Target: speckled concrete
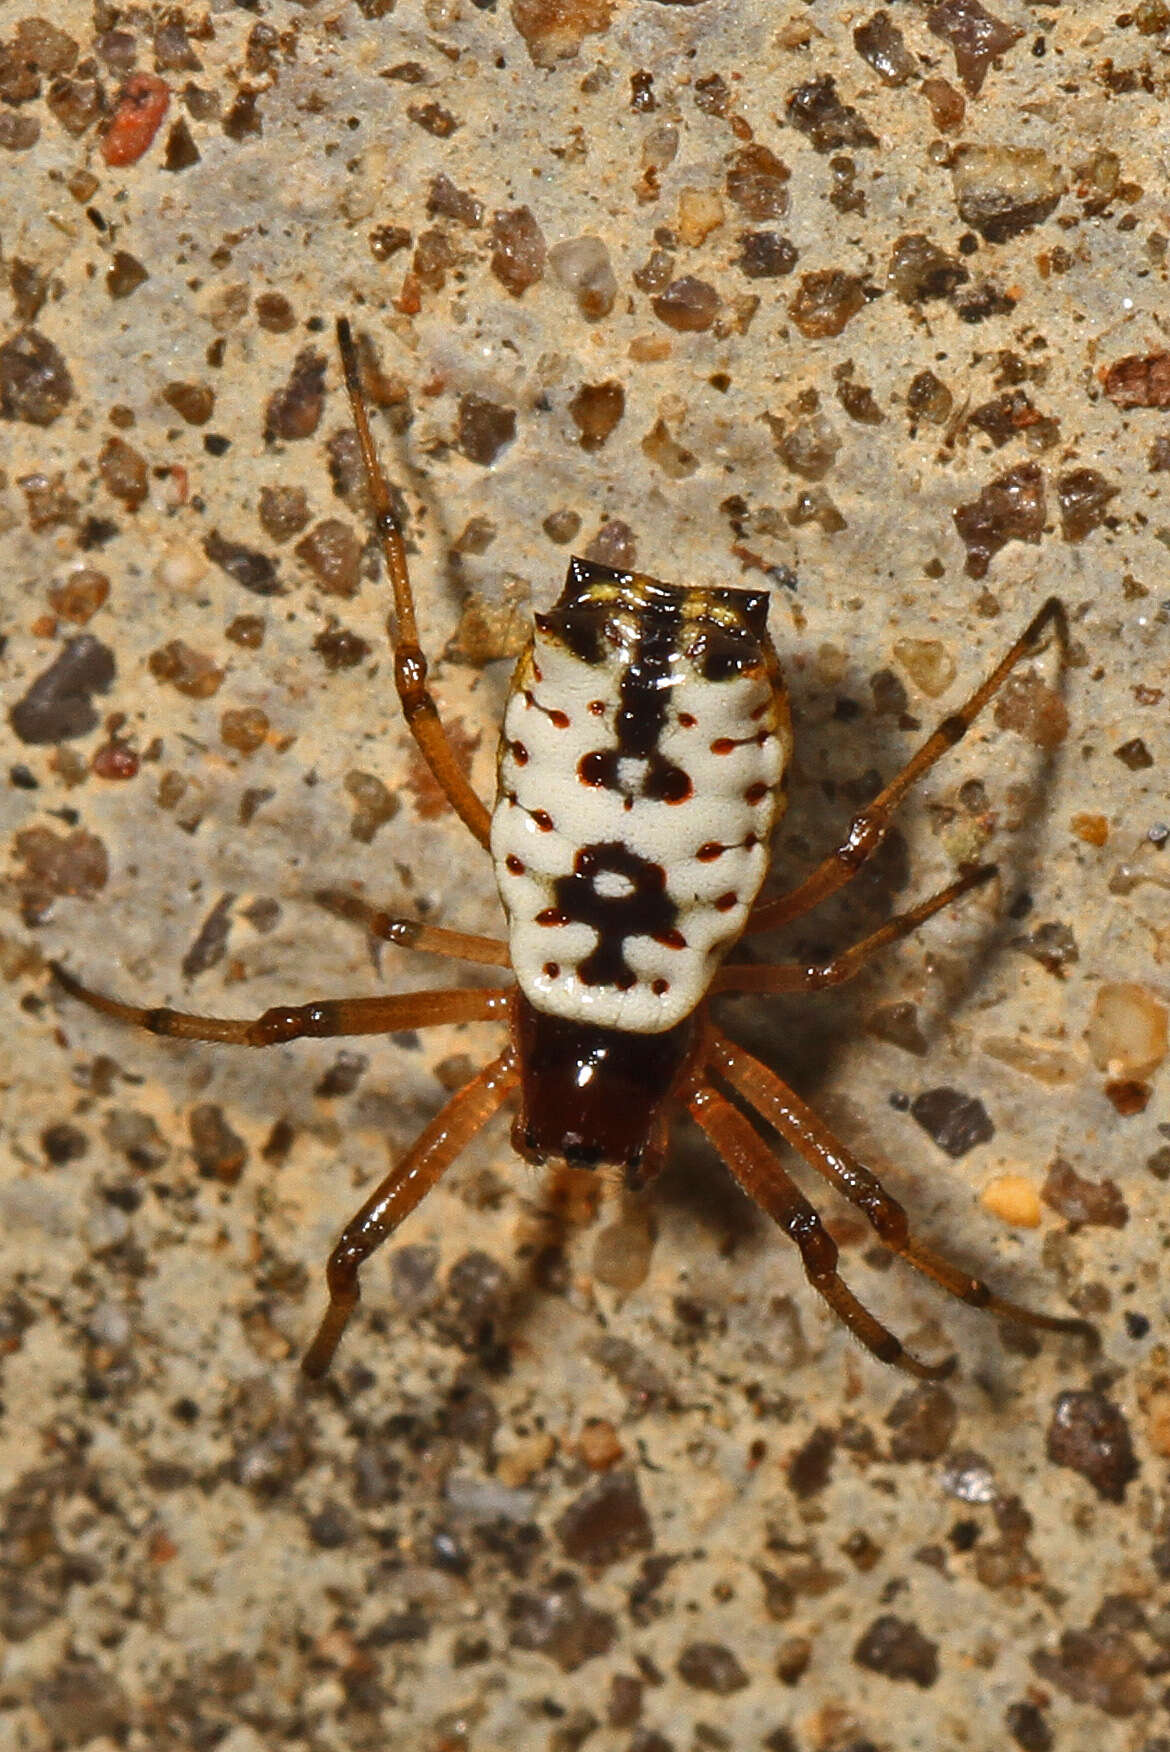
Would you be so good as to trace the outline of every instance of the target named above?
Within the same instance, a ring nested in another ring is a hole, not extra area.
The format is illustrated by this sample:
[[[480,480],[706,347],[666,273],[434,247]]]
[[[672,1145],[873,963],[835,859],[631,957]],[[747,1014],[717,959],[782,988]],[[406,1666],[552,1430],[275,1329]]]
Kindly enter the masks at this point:
[[[3,1080],[0,1742],[18,1748],[543,1752],[1165,1751],[1170,1628],[1170,1359],[1164,1339],[1170,1108],[1158,1023],[1170,996],[1166,270],[1170,8],[997,3],[999,59],[955,61],[954,36],[995,29],[980,7],[569,0],[123,8],[56,0],[53,35],[4,9],[2,255],[10,286],[1,351]],[[329,330],[348,311],[380,367],[378,434],[409,511],[423,623],[439,690],[485,795],[517,626],[556,593],[570,550],[673,578],[770,586],[799,729],[792,809],[777,843],[777,881],[794,881],[1055,591],[1073,623],[1064,677],[1048,651],[921,788],[877,868],[775,950],[816,959],[947,880],[964,857],[995,858],[1002,877],[835,995],[728,1007],[728,1020],[862,1150],[928,1234],[1011,1297],[1098,1322],[1100,1354],[1064,1338],[1024,1343],[883,1260],[853,1213],[830,1211],[850,1281],[922,1355],[960,1357],[948,1386],[923,1390],[865,1358],[804,1286],[796,1258],[684,1129],[673,1167],[643,1207],[546,1186],[492,1129],[365,1275],[366,1302],[324,1387],[300,1381],[330,1242],[376,1176],[493,1046],[482,1025],[409,1040],[304,1043],[259,1054],[154,1041],[104,1021],[53,990],[46,957],[127,998],[236,1015],[308,996],[443,984],[441,964],[368,946],[310,896],[346,882],[403,913],[496,930],[490,871],[426,782],[395,714],[383,630],[387,599],[366,524]],[[919,1122],[941,1088],[981,1103],[980,1140],[948,1157]],[[118,91],[132,70],[165,80],[170,106],[144,155]],[[524,206],[550,255],[521,296],[505,248]],[[573,281],[577,238],[602,240],[599,279]],[[102,691],[32,684],[65,659]]]

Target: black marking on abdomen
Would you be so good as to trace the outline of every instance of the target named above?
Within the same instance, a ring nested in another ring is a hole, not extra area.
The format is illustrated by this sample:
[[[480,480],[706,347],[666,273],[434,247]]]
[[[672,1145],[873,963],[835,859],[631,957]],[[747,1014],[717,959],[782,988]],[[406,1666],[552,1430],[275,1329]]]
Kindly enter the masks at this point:
[[[637,976],[625,960],[625,943],[631,936],[645,936],[673,949],[685,947],[685,939],[677,929],[678,905],[666,894],[666,876],[662,866],[643,858],[618,841],[589,844],[576,853],[573,874],[559,878],[554,885],[554,907],[545,911],[556,914],[555,923],[583,922],[598,933],[596,946],[577,968],[578,979],[585,985],[604,985],[627,991],[637,983]],[[598,878],[607,874],[623,877],[631,884],[631,892],[621,897],[598,892]],[[552,917],[537,921],[553,923]]]

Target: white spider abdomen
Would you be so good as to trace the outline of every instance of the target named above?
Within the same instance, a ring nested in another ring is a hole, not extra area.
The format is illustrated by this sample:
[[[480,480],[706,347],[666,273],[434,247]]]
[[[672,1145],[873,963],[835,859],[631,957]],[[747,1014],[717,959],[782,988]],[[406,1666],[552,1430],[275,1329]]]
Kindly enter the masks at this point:
[[[521,988],[534,1009],[569,1020],[637,1034],[673,1029],[696,1008],[722,958],[739,936],[766,873],[770,833],[781,809],[790,738],[786,701],[765,623],[767,599],[762,593],[672,586],[574,559],[563,595],[550,615],[538,616],[533,641],[517,668],[505,713],[491,844],[500,892],[509,918],[511,959]]]

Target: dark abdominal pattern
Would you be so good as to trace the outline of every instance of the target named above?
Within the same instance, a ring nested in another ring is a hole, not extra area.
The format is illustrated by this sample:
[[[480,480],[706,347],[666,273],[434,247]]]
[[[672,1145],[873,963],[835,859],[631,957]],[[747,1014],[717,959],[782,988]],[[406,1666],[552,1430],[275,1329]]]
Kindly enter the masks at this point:
[[[576,853],[573,874],[557,879],[554,888],[554,906],[537,915],[537,923],[553,926],[583,922],[597,932],[597,944],[576,970],[580,981],[587,985],[605,985],[627,990],[637,983],[637,976],[625,960],[625,943],[632,936],[648,937],[670,948],[685,948],[685,938],[677,928],[678,906],[665,892],[665,873],[661,865],[645,860],[618,841],[588,845]],[[608,894],[599,891],[598,880],[607,875],[618,878],[626,893]]]

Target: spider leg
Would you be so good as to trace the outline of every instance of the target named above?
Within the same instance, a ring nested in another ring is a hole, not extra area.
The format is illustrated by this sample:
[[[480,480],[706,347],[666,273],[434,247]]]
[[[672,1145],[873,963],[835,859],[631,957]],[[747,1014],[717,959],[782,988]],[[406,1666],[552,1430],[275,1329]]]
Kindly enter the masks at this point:
[[[326,1276],[330,1303],[301,1367],[310,1378],[318,1378],[327,1371],[346,1325],[360,1299],[359,1268],[417,1206],[476,1133],[489,1121],[519,1081],[514,1054],[510,1047],[455,1093],[347,1224],[327,1261]]]
[[[507,1018],[513,995],[511,988],[438,990],[350,999],[323,999],[299,1005],[273,1007],[254,1019],[232,1019],[198,1016],[166,1009],[135,1006],[91,991],[55,961],[49,965],[56,980],[68,994],[98,1012],[164,1037],[253,1046],[268,1046],[301,1038],[382,1034],[440,1024]]]
[[[837,1272],[838,1248],[823,1226],[817,1212],[777,1162],[773,1150],[745,1116],[708,1082],[700,1082],[687,1099],[688,1109],[746,1192],[787,1234],[799,1250],[807,1279],[857,1339],[876,1357],[922,1379],[941,1380],[953,1370],[954,1358],[930,1365],[907,1352],[899,1339],[856,1299]]]
[[[505,967],[510,965],[508,947],[503,941],[478,935],[454,931],[386,913],[361,898],[342,890],[317,890],[311,898],[337,916],[360,925],[372,936],[396,945],[485,965]]]
[[[416,615],[403,535],[394,510],[386,477],[377,455],[361,383],[359,361],[350,326],[346,318],[339,318],[335,326],[346,386],[362,456],[365,475],[375,515],[375,525],[394,593],[396,633],[391,635],[394,649],[395,682],[405,721],[438,784],[471,833],[486,848],[489,842],[491,815],[472,788],[452,746],[426,682],[428,665],[418,639]]]
[[[1045,1314],[996,1295],[984,1281],[961,1269],[911,1234],[906,1211],[873,1174],[833,1134],[819,1117],[777,1075],[712,1027],[707,1064],[785,1139],[816,1171],[866,1216],[882,1244],[957,1299],[1019,1324],[1080,1336],[1098,1343],[1096,1329],[1086,1320]]]
[[[712,983],[711,992],[760,992],[811,991],[840,984],[854,977],[875,953],[907,936],[940,910],[972,889],[982,885],[997,874],[997,865],[985,865],[969,871],[936,894],[925,899],[903,914],[897,915],[876,931],[823,964],[759,965],[729,965],[720,970]]]
[[[1050,596],[997,666],[956,712],[943,719],[934,732],[870,804],[852,822],[847,838],[790,893],[757,903],[748,919],[747,931],[771,930],[801,915],[841,888],[878,849],[889,829],[893,812],[913,785],[950,749],[964,737],[974,720],[1004,684],[1014,667],[1025,657],[1037,651],[1046,632],[1054,626],[1063,647],[1067,640],[1067,618],[1062,602]]]

